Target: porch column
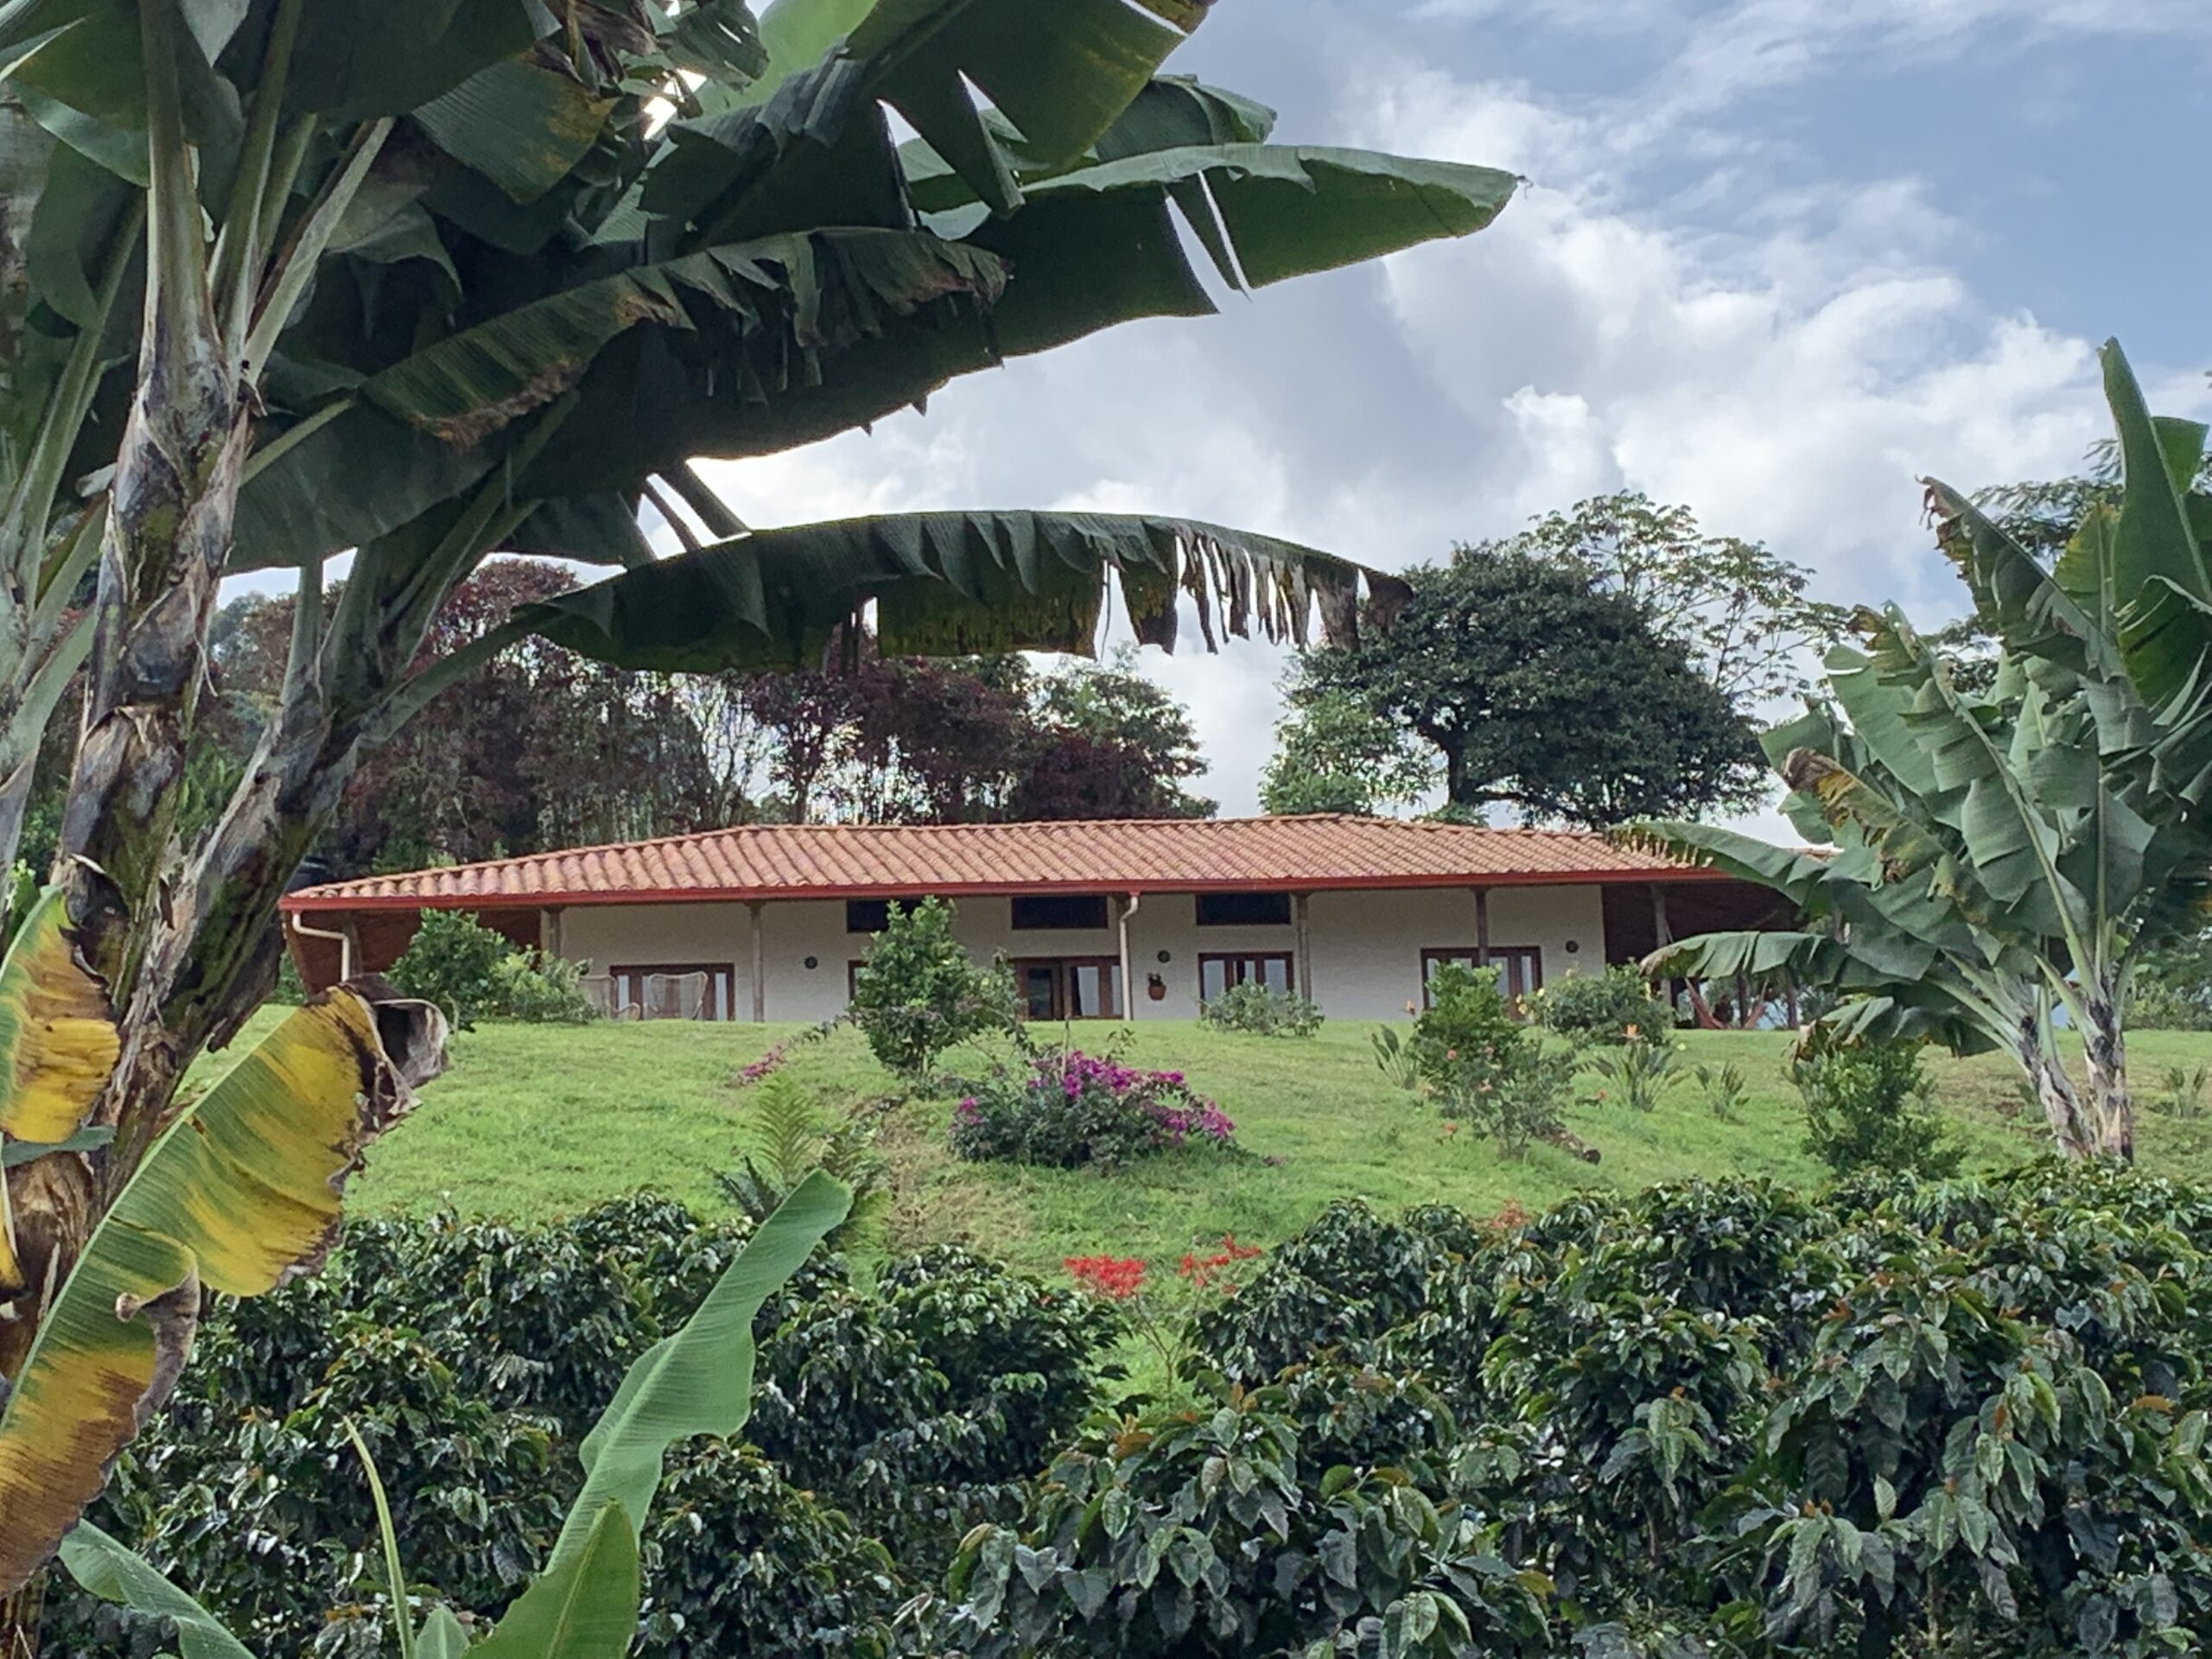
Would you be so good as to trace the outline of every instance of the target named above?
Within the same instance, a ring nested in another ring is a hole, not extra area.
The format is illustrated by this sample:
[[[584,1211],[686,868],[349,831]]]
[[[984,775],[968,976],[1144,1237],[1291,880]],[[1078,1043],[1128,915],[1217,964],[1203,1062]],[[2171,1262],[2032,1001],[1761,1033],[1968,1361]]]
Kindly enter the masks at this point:
[[[562,956],[561,941],[562,911],[555,906],[540,909],[540,953],[550,959]]]
[[[1313,978],[1309,918],[1309,893],[1296,893],[1291,897],[1295,932],[1294,959],[1296,977],[1295,992],[1311,1001],[1316,1000]]]
[[[764,900],[752,900],[746,903],[750,922],[752,1020],[753,1023],[766,1023],[766,1007],[765,976]]]
[[[1129,925],[1130,919],[1141,906],[1141,893],[1132,892],[1117,901],[1117,936],[1122,1007],[1119,1017],[1125,1020],[1134,1020],[1135,998],[1133,979],[1133,957]]]
[[[1491,936],[1487,887],[1472,888],[1475,907],[1477,964],[1478,968],[1488,966],[1491,950]]]

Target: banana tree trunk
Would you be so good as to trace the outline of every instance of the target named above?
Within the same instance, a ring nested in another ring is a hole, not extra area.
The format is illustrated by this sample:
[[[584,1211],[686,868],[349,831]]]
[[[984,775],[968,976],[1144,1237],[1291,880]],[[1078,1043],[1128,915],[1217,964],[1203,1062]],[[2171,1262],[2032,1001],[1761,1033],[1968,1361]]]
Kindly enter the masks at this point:
[[[207,667],[208,632],[232,530],[250,427],[238,367],[226,350],[208,289],[200,205],[179,111],[174,13],[156,3],[141,12],[147,55],[149,175],[147,283],[135,395],[119,448],[100,556],[89,689],[81,738],[63,812],[60,874],[81,956],[105,982],[123,1035],[121,1059],[91,1120],[117,1128],[116,1142],[103,1154],[54,1154],[28,1167],[68,1164],[10,1189],[19,1230],[41,1240],[52,1284],[73,1268],[97,1218],[165,1116],[196,1046],[170,1026],[158,979],[143,972],[172,911],[171,832],[185,778],[186,746]],[[38,1581],[0,1607],[0,1656],[26,1659],[38,1652]],[[17,1300],[15,1337],[27,1346],[44,1308],[36,1287]]]
[[[2044,1020],[2026,1015],[2020,1021],[2014,1039],[2014,1055],[2031,1085],[2050,1127],[2059,1154],[2069,1159],[2087,1158],[2096,1152],[2096,1138],[2075,1088],[2048,1037]]]
[[[2117,987],[2108,982],[2093,985],[2084,1000],[2083,1036],[2088,1085],[2088,1115],[2094,1154],[2126,1163],[2134,1160],[2133,1112],[2127,1079],[2121,995]]]

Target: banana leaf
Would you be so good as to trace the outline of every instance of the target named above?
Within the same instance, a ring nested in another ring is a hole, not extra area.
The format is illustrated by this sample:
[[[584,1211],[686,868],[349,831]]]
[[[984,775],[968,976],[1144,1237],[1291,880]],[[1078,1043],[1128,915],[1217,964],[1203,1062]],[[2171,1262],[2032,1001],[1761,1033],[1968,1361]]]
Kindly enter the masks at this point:
[[[1118,515],[971,512],[908,514],[765,530],[624,573],[517,613],[531,631],[595,659],[632,668],[705,671],[793,665],[818,659],[836,631],[872,601],[882,649],[893,654],[957,655],[1020,648],[1086,652],[1093,647],[1111,573],[1118,576],[1128,617],[1140,639],[1173,648],[1179,597],[1192,597],[1209,648],[1222,632],[1303,639],[1316,609],[1327,638],[1347,644],[1357,639],[1357,594],[1363,580],[1388,608],[1403,591],[1398,580],[1291,543],[1185,520]]]
[[[365,1145],[411,1107],[413,1086],[442,1068],[444,1020],[430,1005],[375,1001],[343,987],[290,1015],[162,1135],[105,1213],[45,1315],[0,1415],[0,1593],[19,1588],[42,1566],[104,1483],[113,1460],[167,1396],[188,1353],[205,1291],[253,1296],[317,1268],[336,1240],[342,1188]]]

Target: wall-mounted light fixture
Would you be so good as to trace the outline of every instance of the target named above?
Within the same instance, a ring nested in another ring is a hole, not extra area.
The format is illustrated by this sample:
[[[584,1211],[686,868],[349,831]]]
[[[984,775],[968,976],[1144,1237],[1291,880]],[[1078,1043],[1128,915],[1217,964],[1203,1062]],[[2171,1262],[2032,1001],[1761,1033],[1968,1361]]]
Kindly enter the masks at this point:
[[[1163,949],[1157,953],[1157,961],[1163,965],[1172,962],[1172,953],[1168,950]]]
[[[1572,956],[1579,953],[1580,948],[1579,941],[1573,939],[1569,939],[1565,942],[1564,948],[1566,954]]]
[[[803,959],[803,967],[809,971],[816,970],[819,965],[819,960],[817,957],[810,955]]]

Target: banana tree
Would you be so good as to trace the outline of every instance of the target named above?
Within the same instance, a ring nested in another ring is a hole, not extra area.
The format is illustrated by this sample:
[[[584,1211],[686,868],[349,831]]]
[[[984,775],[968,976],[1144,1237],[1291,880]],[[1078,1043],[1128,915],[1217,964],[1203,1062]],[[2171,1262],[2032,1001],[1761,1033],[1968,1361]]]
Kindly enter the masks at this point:
[[[1173,518],[979,512],[750,532],[690,469],[694,457],[766,454],[920,404],[951,379],[1130,319],[1213,309],[1183,237],[1229,288],[1253,287],[1483,227],[1516,183],[1492,170],[1272,143],[1264,108],[1159,71],[1207,12],[1191,0],[779,0],[759,18],[728,0],[29,0],[0,10],[0,344],[10,353],[0,409],[10,516],[0,579],[0,781],[11,789],[79,652],[90,685],[56,865],[68,935],[118,1046],[83,1120],[107,1141],[9,1173],[10,1197],[61,1275],[163,1139],[185,1066],[235,1033],[276,972],[275,904],[368,747],[512,638],[539,631],[617,661],[703,668],[798,662],[865,607],[893,650],[1080,646],[1115,581],[1143,637],[1170,644],[1179,603],[1195,603],[1202,632],[1345,633],[1357,612],[1387,616],[1392,583],[1307,549]],[[217,583],[226,574],[289,568],[301,591],[283,697],[213,830],[188,844],[174,832]],[[556,553],[622,571],[451,658],[425,661],[422,645],[446,595],[496,550]],[[639,515],[661,516],[698,549],[657,563]],[[47,1304],[19,1293],[0,1312],[35,1332]],[[353,552],[343,590],[325,595],[325,564]]]
[[[636,1361],[582,1447],[585,1481],[542,1571],[476,1646],[449,1608],[434,1605],[416,1626],[397,1536],[381,1482],[362,1451],[380,1521],[399,1653],[435,1659],[620,1659],[632,1649],[640,1602],[639,1541],[669,1447],[698,1435],[736,1435],[748,1418],[755,1352],[751,1327],[763,1304],[792,1276],[850,1209],[849,1190],[817,1170],[765,1221],[682,1329]],[[187,1659],[251,1659],[248,1649],[215,1618],[125,1544],[85,1522],[60,1546],[65,1566],[87,1592],[175,1623]]]
[[[2133,1141],[2123,1032],[2126,976],[2137,950],[2169,936],[2205,900],[2212,848],[2184,818],[2151,810],[2144,765],[2102,753],[2093,702],[2072,679],[2055,684],[2007,657],[1987,693],[1961,691],[1944,660],[1894,609],[1857,620],[1870,649],[1840,648],[1827,658],[1827,683],[1842,718],[1824,709],[1769,736],[1797,824],[1833,850],[1795,853],[1694,824],[1637,825],[1634,834],[1772,887],[1795,901],[1813,925],[1796,933],[1704,935],[1660,951],[1646,963],[1650,971],[1695,975],[1777,972],[1854,995],[1835,1020],[1853,1034],[1934,1035],[1960,1052],[1996,1046],[2012,1055],[2037,1093],[2062,1153],[2132,1159]],[[2088,1096],[2074,1090],[2058,1058],[2053,1018],[2059,1009],[2085,1044]]]
[[[1941,545],[1973,594],[1978,621],[2055,693],[2081,695],[2094,715],[2100,752],[2142,768],[2141,800],[2153,816],[2197,816],[2212,791],[2212,498],[2202,488],[2208,428],[2201,423],[2151,416],[2143,391],[2117,341],[2107,341],[2099,356],[2122,471],[2119,502],[2092,506],[2053,568],[2047,569],[1960,492],[1932,479],[1926,485]]]

